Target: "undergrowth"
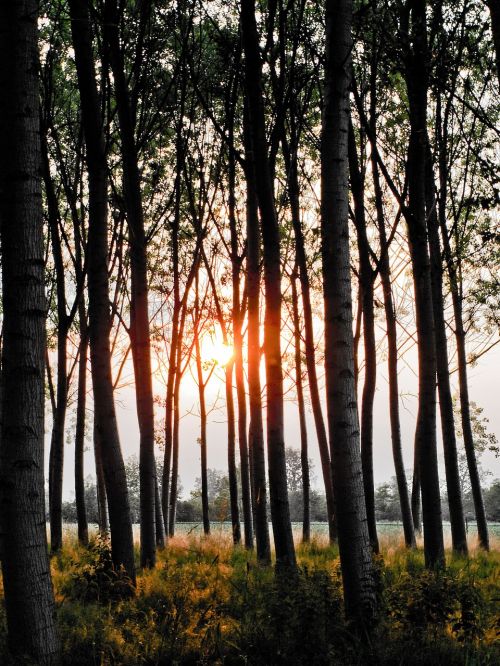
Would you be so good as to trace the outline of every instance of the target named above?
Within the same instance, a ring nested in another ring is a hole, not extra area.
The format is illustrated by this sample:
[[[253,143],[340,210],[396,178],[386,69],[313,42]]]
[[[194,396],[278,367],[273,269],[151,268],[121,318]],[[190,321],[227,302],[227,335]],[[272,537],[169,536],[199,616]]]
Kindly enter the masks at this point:
[[[341,576],[337,550],[316,540],[298,547],[299,573],[295,576],[275,575],[272,570],[258,566],[252,554],[231,544],[224,536],[206,538],[193,536],[172,538],[169,547],[159,554],[156,569],[139,571],[135,591],[124,573],[114,570],[107,541],[96,537],[86,550],[73,542],[67,543],[61,553],[51,560],[59,628],[63,646],[63,663],[74,666],[209,664],[290,665],[303,664],[397,666],[493,666],[500,663],[500,629],[499,552],[478,553],[471,559],[450,558],[445,572],[426,571],[421,551],[408,552],[402,548],[386,548],[378,563],[379,618],[363,641],[351,632],[343,616]],[[5,619],[3,610],[0,620],[0,664],[19,663],[7,660]]]

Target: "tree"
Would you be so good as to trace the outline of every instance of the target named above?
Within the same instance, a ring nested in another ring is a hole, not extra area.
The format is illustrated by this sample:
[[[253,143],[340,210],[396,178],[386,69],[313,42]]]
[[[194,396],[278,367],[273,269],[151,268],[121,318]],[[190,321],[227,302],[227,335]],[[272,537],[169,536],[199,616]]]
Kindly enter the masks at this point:
[[[426,197],[426,156],[428,63],[426,9],[426,0],[409,0],[404,8],[402,18],[402,31],[405,36],[405,72],[409,103],[410,136],[408,150],[408,177],[409,209],[407,217],[414,286],[419,364],[419,402],[415,438],[416,475],[421,484],[425,555],[426,563],[429,567],[444,565],[444,552],[437,458],[436,427],[436,360],[435,331],[430,263],[427,238]]]
[[[249,429],[248,439],[252,490],[252,498],[257,555],[258,560],[263,564],[270,564],[271,554],[267,507],[267,492],[261,393],[260,368],[261,353],[260,341],[260,242],[258,208],[254,167],[252,158],[253,146],[249,125],[248,109],[245,104],[243,123],[243,136],[245,148],[246,211],[247,253],[246,276],[248,299],[247,311],[248,315],[248,331],[247,335],[248,355]]]
[[[118,115],[123,166],[123,188],[129,231],[131,274],[131,300],[130,337],[135,376],[136,400],[140,434],[141,506],[141,566],[154,567],[156,558],[155,522],[155,497],[156,471],[154,453],[154,414],[148,305],[147,240],[145,230],[137,147],[134,134],[135,119],[132,110],[119,34],[120,14],[116,0],[106,0],[104,12],[104,35],[108,44]],[[148,12],[149,4],[143,3],[141,11]]]
[[[374,283],[376,274],[371,265],[371,249],[368,239],[365,211],[365,188],[364,177],[359,162],[352,120],[349,124],[348,146],[350,181],[354,204],[354,220],[356,228],[359,259],[359,288],[363,326],[364,354],[364,381],[361,408],[361,456],[365,499],[370,540],[375,553],[379,553],[379,546],[376,526],[373,469],[373,409],[376,385],[376,368],[377,364],[375,330],[374,295]]]
[[[351,38],[352,4],[351,0],[326,0],[326,50],[324,100],[321,143],[321,215],[323,286],[325,314],[325,364],[328,424],[331,453],[333,483],[337,514],[339,547],[343,579],[346,612],[350,619],[362,627],[373,614],[375,607],[375,593],[370,543],[367,525],[359,444],[359,429],[354,378],[354,362],[348,219],[348,161],[349,89],[351,77]]]
[[[26,655],[41,665],[59,664],[60,648],[55,625],[54,601],[47,548],[44,500],[44,377],[46,300],[44,290],[44,258],[39,127],[38,51],[37,34],[38,7],[36,2],[25,0],[17,3],[1,3],[0,11],[0,236],[2,251],[2,300],[3,312],[0,477],[1,524],[3,544],[2,566],[10,652],[20,657]]]
[[[113,562],[118,567],[123,565],[131,579],[135,581],[135,572],[132,529],[125,472],[118,434],[111,373],[111,361],[110,336],[111,322],[109,305],[107,197],[107,170],[104,139],[96,80],[88,6],[85,0],[70,0],[71,26],[82,112],[82,121],[86,147],[89,182],[88,280],[89,304],[89,333],[96,426],[105,481],[110,523]]]
[[[500,480],[496,479],[484,493],[484,499],[486,514],[489,520],[492,521],[500,522]]]
[[[241,13],[241,25],[245,58],[245,82],[248,104],[249,128],[252,139],[253,156],[256,190],[260,216],[263,251],[266,312],[264,325],[265,333],[264,349],[265,353],[267,389],[267,437],[271,514],[278,567],[294,569],[296,564],[287,493],[283,414],[283,380],[281,364],[281,307],[280,244],[278,222],[276,214],[270,165],[267,151],[261,79],[262,69],[254,4],[253,0],[242,0]]]

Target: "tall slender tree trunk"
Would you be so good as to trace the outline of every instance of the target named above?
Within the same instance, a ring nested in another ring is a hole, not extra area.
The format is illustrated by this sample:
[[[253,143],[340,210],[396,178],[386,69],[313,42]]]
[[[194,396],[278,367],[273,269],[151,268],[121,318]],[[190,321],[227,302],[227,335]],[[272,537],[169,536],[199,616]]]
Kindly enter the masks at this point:
[[[69,318],[66,312],[66,302],[65,273],[59,229],[59,215],[58,204],[50,172],[49,160],[46,142],[42,139],[42,155],[43,175],[47,200],[49,227],[56,278],[57,339],[57,360],[56,405],[54,412],[51,440],[49,464],[49,504],[51,547],[51,551],[56,552],[62,548],[62,504],[65,426],[68,396],[67,357],[67,339],[69,323]]]
[[[288,177],[288,184],[292,221],[295,243],[295,256],[301,288],[305,339],[305,356],[311,402],[320,455],[322,472],[325,490],[330,543],[333,543],[337,538],[331,464],[328,446],[328,441],[319,392],[316,366],[312,308],[311,303],[310,288],[304,239],[300,217],[300,196],[298,176],[297,153],[296,142],[292,132],[292,146],[283,140],[283,150]]]
[[[118,567],[123,565],[131,579],[135,581],[133,538],[125,470],[119,439],[114,402],[112,381],[110,340],[111,320],[109,300],[108,263],[107,188],[107,170],[104,141],[92,48],[92,41],[88,6],[85,0],[70,0],[70,15],[85,140],[89,181],[88,283],[89,303],[89,332],[95,414],[101,445],[101,453],[108,503],[113,563]]]
[[[420,465],[419,462],[418,450],[416,447],[414,451],[413,472],[411,498],[411,506],[413,525],[416,533],[421,534],[422,530],[421,501]]]
[[[82,291],[78,295],[78,304],[77,304],[80,340],[79,353],[75,440],[75,460],[74,464],[75,486],[75,499],[78,528],[78,540],[84,545],[88,545],[88,522],[85,495],[85,480],[84,459],[87,403],[87,382],[89,342],[87,313],[84,296],[84,288],[86,276],[84,269],[83,255],[84,247],[83,237],[84,235],[83,224],[80,220],[76,208],[76,195],[69,200],[72,217],[75,242],[75,269],[77,286]]]
[[[337,515],[339,548],[344,590],[344,599],[347,615],[358,627],[366,627],[375,610],[375,590],[371,548],[367,524],[359,441],[359,429],[354,374],[354,365],[348,219],[348,129],[350,113],[349,104],[352,4],[351,0],[326,0],[326,54],[324,100],[321,143],[321,218],[324,302],[325,306],[325,365],[328,421],[332,466],[332,473]]]
[[[84,545],[88,545],[88,527],[85,496],[84,454],[85,442],[86,407],[87,377],[88,339],[86,315],[84,306],[82,302],[79,319],[80,329],[79,364],[78,369],[78,386],[75,437],[75,496],[78,530],[78,541]]]
[[[267,150],[261,74],[262,70],[259,48],[259,39],[256,25],[254,0],[241,0],[241,24],[245,57],[245,79],[252,143],[257,196],[261,217],[261,230],[263,242],[264,275],[266,307],[265,314],[265,338],[264,343],[266,367],[267,393],[267,439],[271,512],[278,568],[296,568],[296,562],[289,508],[286,473],[283,412],[283,380],[281,362],[281,266],[279,230],[274,201],[273,184]]]
[[[359,163],[353,125],[349,122],[349,162],[351,189],[354,203],[354,213],[358,244],[360,295],[363,319],[364,365],[364,382],[362,396],[361,419],[361,456],[365,499],[369,534],[373,549],[375,553],[379,553],[379,546],[376,525],[374,477],[373,468],[373,409],[376,385],[376,353],[374,303],[374,288],[375,272],[371,266],[370,255],[370,247],[367,234],[364,201],[364,180]]]
[[[408,163],[409,213],[407,217],[410,249],[413,272],[418,348],[419,391],[418,400],[418,411],[415,438],[415,447],[421,486],[425,560],[428,567],[442,566],[444,562],[444,549],[437,455],[436,430],[436,362],[435,332],[430,264],[428,245],[425,203],[426,193],[427,81],[427,34],[425,10],[425,0],[409,0],[408,7],[410,14],[412,47],[406,58],[406,79],[408,91],[410,118],[410,141],[408,151]]]
[[[200,314],[198,285],[198,277],[197,275],[195,287],[195,315],[196,319],[195,342],[195,351],[198,387],[199,393],[200,419],[200,436],[199,441],[200,447],[201,469],[201,485],[202,515],[204,534],[210,534],[209,504],[208,497],[208,477],[207,454],[207,416],[205,392],[206,385],[203,375],[203,368],[201,355],[200,338]]]
[[[435,185],[430,146],[427,138],[426,173],[426,212],[428,228],[432,286],[432,292],[435,328],[437,375],[446,478],[453,551],[459,554],[467,554],[467,542],[459,473],[452,397],[449,372],[448,347],[444,314],[443,280],[442,279],[443,267],[435,190]]]
[[[258,561],[265,565],[270,564],[271,556],[267,506],[267,493],[261,394],[260,367],[260,246],[258,210],[251,140],[248,124],[248,112],[246,107],[244,113],[244,134],[246,165],[245,173],[246,185],[247,261],[246,276],[248,299],[248,331],[247,335],[248,355],[249,422],[249,449],[256,548]]]
[[[228,470],[230,501],[230,508],[232,527],[233,542],[238,545],[241,541],[241,529],[239,513],[238,488],[235,454],[235,420],[233,390],[232,380],[234,363],[231,361],[225,366],[225,392],[226,398],[228,455]]]
[[[191,286],[192,280],[192,275],[190,275],[187,282],[185,295],[183,300],[178,329],[178,333],[177,352],[175,362],[175,377],[172,402],[172,442],[171,449],[172,467],[170,485],[170,492],[168,512],[168,536],[173,538],[175,531],[177,501],[178,491],[179,443],[180,437],[180,391],[183,373],[182,362],[183,351],[182,342],[184,331],[187,312],[187,294]]]
[[[234,363],[238,412],[238,436],[240,456],[241,488],[244,528],[245,548],[253,549],[253,534],[250,477],[247,432],[247,410],[244,380],[243,356],[242,320],[243,318],[240,293],[240,283],[241,261],[238,249],[238,235],[236,226],[235,169],[234,151],[230,150],[229,159],[229,219],[232,277],[232,312],[233,334]],[[233,130],[231,122],[231,135]]]
[[[457,269],[457,260],[461,261],[459,257],[453,257],[446,220],[447,206],[448,169],[448,130],[449,110],[442,116],[441,106],[438,102],[436,113],[436,122],[439,134],[439,223],[443,243],[444,255],[448,273],[455,325],[455,339],[457,350],[459,390],[462,430],[471,486],[478,530],[479,544],[484,550],[489,550],[489,535],[478,469],[471,423],[466,350],[466,335],[463,322],[463,297]]]
[[[461,411],[461,420],[464,444],[468,466],[477,524],[479,543],[484,550],[489,551],[489,539],[488,528],[475,450],[474,439],[471,422],[467,372],[467,364],[465,340],[465,332],[463,324],[461,300],[457,293],[452,293],[455,324],[455,333],[457,348],[460,405]]]
[[[163,515],[161,498],[158,479],[158,472],[155,479],[155,534],[156,546],[161,549],[165,547],[165,536]]]
[[[179,330],[181,311],[180,284],[179,251],[179,236],[181,193],[181,178],[183,157],[184,153],[182,145],[182,124],[178,123],[176,131],[176,167],[174,212],[171,231],[172,235],[173,308],[171,335],[165,406],[165,437],[164,460],[162,484],[162,500],[163,518],[165,526],[165,533],[168,537],[170,530],[170,481],[173,441],[174,389],[176,377],[178,348],[181,344],[182,334]],[[184,108],[184,87],[181,92],[181,113]]]
[[[303,542],[308,543],[310,540],[310,475],[308,455],[308,442],[304,400],[302,374],[301,343],[300,318],[298,309],[297,278],[297,270],[296,266],[294,272],[291,277],[294,344],[295,376],[295,380],[297,395],[299,419],[301,451],[302,492],[303,496]]]
[[[134,125],[122,51],[119,40],[119,13],[116,0],[106,0],[105,11],[104,33],[108,43],[118,115],[121,144],[124,195],[129,231],[131,274],[131,296],[130,337],[135,379],[136,402],[140,436],[140,519],[141,541],[141,566],[154,567],[156,560],[155,522],[155,493],[156,467],[154,453],[154,405],[152,379],[148,300],[147,250],[137,149],[134,133]]]
[[[94,430],[93,434],[94,444],[94,451],[96,474],[96,487],[97,497],[98,519],[98,524],[99,532],[103,534],[109,531],[106,487],[102,460],[101,445],[101,441],[99,432],[97,425],[95,414],[94,415]]]
[[[174,267],[174,311],[172,321],[172,334],[170,346],[169,365],[167,380],[165,411],[165,436],[164,459],[162,481],[162,502],[163,518],[165,535],[169,535],[169,509],[170,487],[170,479],[172,455],[173,433],[173,398],[176,368],[176,363],[178,339],[178,334],[179,314],[180,304],[175,298],[176,291],[175,286],[178,285],[178,275]]]
[[[180,388],[182,376],[180,370],[182,349],[179,343],[176,365],[177,369],[175,379],[173,395],[173,413],[172,418],[173,422],[172,433],[172,466],[170,486],[170,494],[168,518],[168,531],[169,537],[173,537],[175,533],[177,500],[178,498],[178,478],[179,456],[180,418],[179,408],[180,400]],[[182,338],[184,325],[182,320],[180,327],[180,338]],[[184,312],[181,318],[184,319]]]
[[[0,460],[0,498],[2,509],[1,523],[3,547],[2,565],[9,648],[14,655],[29,655],[33,661],[43,666],[60,663],[60,650],[55,621],[55,612],[46,537],[44,495],[44,376],[46,303],[44,280],[44,254],[39,123],[37,3],[29,0],[0,4],[0,235],[2,251],[2,414]]]
[[[412,516],[403,456],[399,404],[398,359],[397,332],[397,323],[392,291],[389,255],[389,246],[386,233],[382,191],[380,183],[379,169],[374,149],[372,145],[371,156],[371,162],[375,199],[377,223],[380,241],[380,249],[379,270],[382,286],[387,333],[389,396],[389,405],[392,448],[406,547],[415,547],[415,533]],[[372,73],[370,126],[371,124],[371,139],[376,146],[376,70],[373,66]]]

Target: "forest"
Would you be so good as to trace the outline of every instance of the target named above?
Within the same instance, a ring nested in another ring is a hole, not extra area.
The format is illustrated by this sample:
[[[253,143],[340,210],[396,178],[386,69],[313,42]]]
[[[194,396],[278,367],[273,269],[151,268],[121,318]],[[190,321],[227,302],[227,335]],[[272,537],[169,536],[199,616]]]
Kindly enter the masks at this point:
[[[500,0],[18,0],[0,3],[0,232],[1,254],[0,363],[0,664],[48,666],[170,664],[489,666],[500,663],[500,513],[499,444],[480,403],[485,392],[498,393],[498,350],[500,322]],[[483,388],[471,379],[478,365],[492,381]],[[197,480],[182,490],[185,469]]]

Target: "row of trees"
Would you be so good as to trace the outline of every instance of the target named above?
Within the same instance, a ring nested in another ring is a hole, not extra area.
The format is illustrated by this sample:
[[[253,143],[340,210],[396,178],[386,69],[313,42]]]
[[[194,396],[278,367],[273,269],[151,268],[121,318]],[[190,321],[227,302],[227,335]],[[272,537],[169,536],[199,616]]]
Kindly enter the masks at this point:
[[[467,372],[467,342],[477,358],[496,342],[498,323],[498,182],[496,174],[498,80],[492,44],[498,45],[498,1],[489,2],[491,17],[482,1],[382,0],[368,3],[339,0],[227,4],[179,0],[175,3],[72,0],[2,3],[0,18],[0,205],[3,288],[1,496],[5,594],[11,648],[28,652],[41,663],[57,663],[58,652],[44,523],[43,460],[44,385],[46,376],[53,418],[49,468],[50,541],[53,553],[62,547],[62,485],[68,409],[75,407],[75,488],[79,539],[88,542],[83,459],[86,415],[92,405],[100,525],[110,531],[113,562],[136,581],[130,503],[113,396],[131,357],[139,426],[141,567],[154,567],[156,552],[174,534],[177,504],[182,380],[192,369],[199,390],[202,512],[205,532],[210,532],[206,388],[215,367],[203,357],[203,337],[215,329],[234,352],[222,369],[226,409],[229,500],[234,542],[256,550],[260,564],[271,564],[268,514],[272,521],[277,570],[296,570],[287,485],[283,414],[285,390],[293,386],[298,403],[304,507],[304,539],[309,538],[310,484],[305,396],[310,399],[325,491],[330,540],[338,540],[347,616],[360,628],[377,612],[372,553],[378,552],[373,465],[373,410],[378,360],[385,359],[389,378],[391,440],[406,544],[412,547],[423,522],[425,559],[429,568],[445,565],[437,445],[437,385],[453,550],[467,553],[450,374],[457,367],[462,433],[481,547],[488,549],[488,533],[471,420]],[[397,368],[412,344],[418,352],[418,393],[412,493],[408,489],[403,457]],[[155,395],[153,379],[164,375],[161,484],[155,462]]]
[[[207,468],[207,487],[209,514],[212,521],[226,523],[231,521],[230,491],[228,474],[221,470]],[[287,484],[290,508],[290,516],[292,523],[303,523],[303,538],[307,538],[304,522],[304,497],[302,470],[299,450],[286,448]],[[375,490],[376,521],[401,522],[402,518],[396,477],[392,477],[390,481],[378,484]],[[203,524],[202,484],[199,476],[188,496],[183,495],[182,487],[178,483],[177,523],[197,523],[200,528]],[[139,463],[137,456],[130,456],[125,462],[128,484],[131,519],[134,524],[140,524],[140,496]],[[500,480],[494,478],[483,491],[486,516],[489,521],[500,522]],[[326,496],[317,490],[311,489],[308,498],[310,522],[328,523]],[[99,524],[100,517],[96,483],[92,476],[88,476],[85,481],[85,502],[89,523]],[[474,504],[469,484],[462,488],[464,512],[466,522],[474,517]],[[76,501],[65,501],[62,508],[63,522],[71,524],[77,524]],[[442,495],[443,519],[449,520],[447,509],[447,498]],[[310,460],[309,470],[312,476],[315,470]],[[242,511],[241,497],[238,510]],[[468,476],[466,470],[462,470],[464,477]],[[241,477],[238,469],[238,483]]]

